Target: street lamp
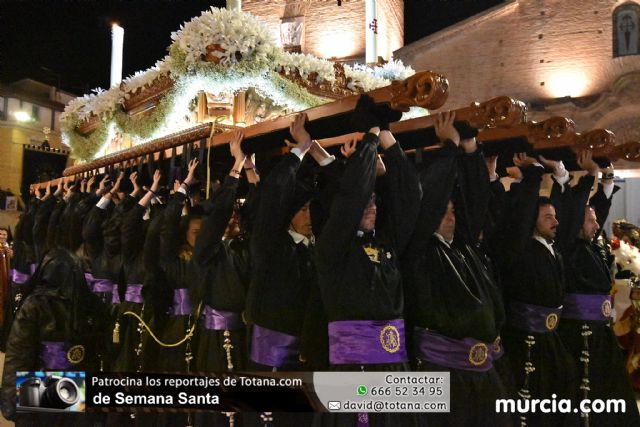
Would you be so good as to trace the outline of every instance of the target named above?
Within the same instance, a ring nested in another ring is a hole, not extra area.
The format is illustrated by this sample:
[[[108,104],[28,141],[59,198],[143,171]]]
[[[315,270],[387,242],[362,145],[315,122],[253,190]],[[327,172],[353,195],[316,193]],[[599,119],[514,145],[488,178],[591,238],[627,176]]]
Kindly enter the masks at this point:
[[[27,112],[23,111],[15,111],[14,114],[15,119],[20,122],[27,122],[31,120],[32,119],[30,115]]]

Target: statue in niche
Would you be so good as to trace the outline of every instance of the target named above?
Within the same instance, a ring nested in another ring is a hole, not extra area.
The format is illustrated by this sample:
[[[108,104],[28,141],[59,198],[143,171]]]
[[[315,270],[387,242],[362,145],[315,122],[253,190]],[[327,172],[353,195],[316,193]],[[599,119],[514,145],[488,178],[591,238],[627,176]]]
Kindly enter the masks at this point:
[[[261,96],[252,88],[247,91],[245,113],[245,124],[250,125],[275,118],[291,113],[285,108],[274,104],[270,99]]]
[[[614,57],[640,54],[640,5],[633,3],[627,3],[616,8],[613,14],[613,46],[614,50],[613,55]]]
[[[280,27],[280,32],[281,42],[285,51],[292,52],[301,52],[301,46],[304,28],[304,16],[297,16],[295,17],[283,18]]]

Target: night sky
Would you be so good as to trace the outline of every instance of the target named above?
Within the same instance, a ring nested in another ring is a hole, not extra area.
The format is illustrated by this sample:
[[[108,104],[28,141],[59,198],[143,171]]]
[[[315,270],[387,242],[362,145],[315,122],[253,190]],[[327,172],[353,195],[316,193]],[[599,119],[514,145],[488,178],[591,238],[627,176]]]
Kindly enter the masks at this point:
[[[165,56],[167,47],[171,44],[170,34],[182,24],[211,6],[225,6],[225,0],[136,0],[130,1],[98,0],[44,0],[36,1],[0,0],[0,82],[5,83],[29,77],[54,85],[79,95],[87,92],[96,87],[106,88],[109,83],[111,38],[110,33],[111,23],[115,21],[125,28],[123,71],[123,78],[137,71],[146,69]],[[405,43],[409,43],[439,30],[502,2],[497,0],[405,0]]]

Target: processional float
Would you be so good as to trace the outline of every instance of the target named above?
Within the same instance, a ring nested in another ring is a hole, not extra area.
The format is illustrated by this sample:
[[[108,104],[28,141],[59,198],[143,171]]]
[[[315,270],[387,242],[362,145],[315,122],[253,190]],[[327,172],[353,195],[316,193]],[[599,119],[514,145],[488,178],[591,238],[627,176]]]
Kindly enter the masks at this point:
[[[303,55],[286,53],[276,46],[263,53],[270,41],[266,39],[268,33],[254,17],[243,12],[212,8],[183,26],[173,37],[174,43],[169,49],[170,55],[158,66],[106,92],[84,97],[65,111],[67,140],[71,140],[72,154],[83,151],[83,141],[91,141],[94,135],[107,135],[104,109],[96,113],[86,106],[108,103],[110,97],[119,97],[107,116],[116,122],[139,126],[147,120],[158,120],[158,111],[171,109],[170,103],[189,102],[186,121],[180,130],[155,137],[133,146],[93,158],[87,157],[64,170],[64,177],[78,177],[136,167],[150,178],[156,166],[175,169],[177,164],[185,164],[192,157],[226,159],[229,154],[222,147],[230,142],[233,130],[240,129],[244,134],[243,151],[270,158],[283,152],[292,116],[303,110],[308,116],[307,130],[327,150],[337,152],[339,145],[359,135],[350,132],[349,117],[362,93],[366,93],[379,103],[415,116],[417,110],[423,110],[418,116],[390,124],[391,131],[398,136],[405,150],[419,162],[439,145],[434,129],[435,119],[434,110],[455,110],[457,126],[478,129],[477,139],[486,155],[499,155],[499,166],[509,166],[514,153],[525,151],[564,161],[569,169],[575,168],[576,154],[590,148],[601,165],[620,159],[640,163],[640,142],[616,143],[614,134],[603,128],[578,134],[573,120],[555,116],[540,122],[528,121],[526,105],[518,100],[503,96],[461,107],[446,105],[449,89],[447,77],[432,71],[415,72],[396,63],[391,65],[403,68],[399,79],[377,77],[374,82],[367,82],[367,75],[385,67],[369,67],[359,71],[353,67]],[[228,82],[236,75],[241,84],[231,84],[228,92],[207,88],[205,83],[190,100],[176,96],[176,87],[183,87],[199,73]],[[244,51],[231,43],[224,33],[236,20],[242,28],[255,28],[244,40]],[[297,102],[298,108],[278,99],[291,95],[297,99],[314,99],[315,106],[303,109],[305,102]],[[269,62],[263,73],[247,80],[247,69],[265,63],[265,57]],[[269,90],[264,91],[264,75],[269,75]],[[194,27],[199,28],[196,39]],[[191,36],[190,43],[183,42]]]

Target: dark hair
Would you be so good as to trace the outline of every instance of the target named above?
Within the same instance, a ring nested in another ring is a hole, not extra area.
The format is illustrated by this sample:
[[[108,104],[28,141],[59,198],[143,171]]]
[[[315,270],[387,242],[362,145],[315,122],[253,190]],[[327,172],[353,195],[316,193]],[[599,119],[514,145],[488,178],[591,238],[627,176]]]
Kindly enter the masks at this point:
[[[548,197],[540,196],[538,199],[537,205],[538,211],[541,207],[545,206],[550,205],[554,207],[555,209],[555,206],[552,200]]]

